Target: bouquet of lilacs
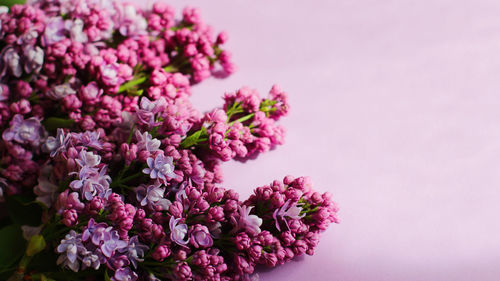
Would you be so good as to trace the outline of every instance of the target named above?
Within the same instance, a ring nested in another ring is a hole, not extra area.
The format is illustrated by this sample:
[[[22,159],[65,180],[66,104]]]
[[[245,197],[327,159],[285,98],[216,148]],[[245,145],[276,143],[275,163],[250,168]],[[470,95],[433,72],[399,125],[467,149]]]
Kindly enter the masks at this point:
[[[224,95],[222,105],[202,115],[190,104],[191,86],[209,77],[225,77],[235,70],[229,52],[222,48],[227,38],[224,32],[214,36],[211,27],[202,22],[198,9],[185,8],[179,20],[171,7],[158,2],[149,9],[139,9],[131,5],[101,0],[41,0],[0,9],[0,124],[2,132],[0,143],[0,206],[0,279],[25,280],[251,280],[256,266],[275,267],[303,254],[313,254],[321,233],[333,222],[337,222],[337,208],[330,195],[313,192],[309,178],[289,176],[257,188],[248,199],[242,200],[234,190],[222,187],[221,163],[232,159],[243,160],[267,151],[284,142],[284,129],[276,122],[289,111],[286,93],[278,86],[273,86],[266,97],[247,87]]]

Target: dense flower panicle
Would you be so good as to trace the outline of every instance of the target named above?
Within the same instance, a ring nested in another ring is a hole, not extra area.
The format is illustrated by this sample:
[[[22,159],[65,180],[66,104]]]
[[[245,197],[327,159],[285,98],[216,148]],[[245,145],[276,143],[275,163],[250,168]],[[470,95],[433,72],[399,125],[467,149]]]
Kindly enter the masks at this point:
[[[251,159],[284,143],[284,128],[276,123],[289,112],[288,94],[275,84],[265,99],[255,90],[245,87],[225,95],[221,106],[202,115],[190,101],[191,87],[209,77],[224,77],[236,71],[229,52],[222,47],[228,39],[225,32],[214,35],[211,27],[204,23],[198,8],[184,8],[179,19],[172,7],[157,2],[149,10],[108,0],[29,0],[27,5],[15,5],[8,9],[0,8],[0,123],[3,132],[0,141],[0,202],[18,200],[42,205],[41,224],[36,230],[48,242],[42,254],[51,257],[49,251],[57,253],[53,263],[75,272],[86,270],[91,278],[104,279],[103,272],[112,280],[256,280],[254,269],[260,265],[275,267],[303,254],[312,254],[319,241],[319,234],[332,223],[338,223],[337,208],[330,195],[313,192],[309,178],[288,177],[257,189],[249,199],[242,201],[234,190],[222,188],[222,161]],[[59,279],[56,273],[43,271],[47,278]],[[27,279],[33,279],[30,273],[18,270]]]

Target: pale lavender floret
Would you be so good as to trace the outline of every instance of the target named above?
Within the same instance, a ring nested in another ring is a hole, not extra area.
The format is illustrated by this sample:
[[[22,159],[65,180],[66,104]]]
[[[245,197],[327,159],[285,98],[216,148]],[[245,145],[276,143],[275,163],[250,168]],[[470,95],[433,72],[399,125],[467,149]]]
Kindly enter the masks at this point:
[[[11,141],[13,140],[19,143],[24,144],[29,143],[33,145],[38,145],[45,133],[43,126],[41,124],[39,119],[35,117],[32,117],[25,120],[22,115],[16,114],[10,123],[11,127],[3,132],[2,137],[5,141]]]
[[[119,250],[124,248],[128,245],[126,241],[120,240],[119,233],[115,230],[111,230],[108,237],[108,235],[105,236],[102,244],[100,247],[102,252],[106,257],[110,258],[114,254],[116,250]]]
[[[177,176],[174,172],[173,158],[169,156],[167,157],[162,154],[158,154],[154,159],[150,157],[147,158],[147,162],[148,168],[143,169],[143,173],[149,174],[152,179],[162,179],[165,183],[167,179],[166,177],[172,178]]]
[[[27,45],[24,49],[24,70],[28,73],[38,73],[41,69],[43,65],[44,59],[44,51],[39,47],[38,46],[34,47],[30,45]]]
[[[111,181],[111,177],[106,174],[106,167],[102,168],[99,173],[97,169],[86,166],[83,166],[79,172],[79,180],[73,180],[69,185],[73,190],[78,191],[82,194],[82,197],[90,201],[95,196],[103,198],[108,198],[112,191],[109,187]]]
[[[66,34],[66,29],[64,19],[61,17],[52,17],[46,25],[44,34],[42,38],[42,42],[44,46],[48,46],[62,40],[66,37],[65,32]]]
[[[69,83],[64,83],[66,84],[57,85],[51,88],[46,94],[48,97],[54,100],[60,100],[69,95],[76,94],[76,92],[71,86]]]
[[[17,78],[21,77],[22,73],[22,67],[20,63],[20,57],[17,51],[12,47],[8,46],[2,51],[2,70],[0,76],[1,77],[3,77],[6,73],[9,68],[11,72]]]
[[[88,151],[82,150],[79,154],[79,158],[75,159],[75,160],[80,167],[89,167],[91,168],[97,166],[100,162],[102,157],[98,155]]]
[[[65,134],[64,130],[62,128],[58,128],[56,137],[49,136],[44,144],[42,148],[45,152],[50,152],[50,157],[55,157],[58,153],[66,151],[67,148],[69,144],[71,136],[70,134]]]
[[[128,243],[120,239],[117,231],[110,226],[108,226],[104,223],[100,223],[96,224],[94,220],[90,219],[87,227],[84,232],[82,236],[82,241],[88,241],[92,242],[95,246],[99,247],[105,257],[110,258],[114,254],[116,250],[120,250],[127,247]]]
[[[69,20],[65,21],[65,27],[69,32],[71,40],[76,42],[85,43],[88,41],[88,37],[86,33],[83,30],[84,26],[84,22],[80,19],[76,19],[73,21]]]
[[[197,224],[198,225],[193,226],[191,230],[190,231],[190,238],[191,244],[197,248],[202,247],[211,247],[213,244],[213,240],[209,231],[207,227],[206,226]]]
[[[147,98],[143,96],[140,103],[140,107],[136,112],[138,120],[142,123],[151,127],[157,126],[161,123],[156,121],[156,114],[163,111],[167,104],[166,100],[162,97],[155,101],[151,101]]]
[[[139,14],[134,6],[129,4],[115,6],[117,12],[115,15],[114,20],[119,27],[119,31],[121,35],[128,37],[138,36],[147,34],[146,27],[147,29],[147,21],[143,16]]]
[[[101,264],[102,257],[90,251],[85,251],[87,252],[82,253],[82,259],[81,257],[82,265],[82,270],[84,270],[88,268],[92,268],[96,270],[98,270]]]
[[[96,223],[94,219],[92,217],[89,221],[87,226],[84,231],[82,235],[82,240],[85,242],[92,238],[92,234],[98,229],[102,228],[106,229],[107,225],[106,223]]]
[[[72,138],[74,143],[100,150],[104,147],[102,143],[99,139],[100,137],[100,133],[96,131],[86,131],[83,133],[72,133]]]
[[[187,237],[188,227],[186,224],[178,224],[181,219],[181,218],[174,219],[173,215],[170,219],[169,223],[171,234],[170,232],[170,237],[172,241],[178,244],[183,246],[187,244],[189,242],[189,238]]]
[[[137,262],[142,262],[144,261],[143,256],[144,258],[145,253],[149,248],[149,247],[139,242],[138,235],[131,237],[128,243],[128,246],[126,247],[122,250],[119,251],[122,252],[126,252],[126,254],[128,258],[134,267],[135,268],[137,268]]]
[[[9,99],[10,93],[8,86],[5,84],[0,84],[0,101],[7,101]]]
[[[285,217],[288,217],[292,219],[298,219],[303,218],[304,214],[300,215],[302,208],[297,206],[297,203],[290,204],[292,200],[288,200],[281,208],[275,210],[273,214],[273,217],[275,221],[276,228],[280,231],[281,231],[281,229],[279,223],[279,219],[282,219],[285,223],[288,229],[289,229],[288,223]]]
[[[237,221],[233,216],[231,221],[235,224],[235,228],[233,231],[241,230],[242,229],[247,231],[250,235],[256,235],[261,232],[260,227],[263,221],[261,218],[256,215],[249,215],[253,207],[248,207],[244,205],[242,206],[238,206],[239,217]]]
[[[112,279],[112,280],[121,281],[134,281],[138,279],[138,275],[128,267],[124,268],[121,268],[115,271],[115,273]]]
[[[153,185],[145,186],[147,185],[142,185],[138,187],[137,186],[136,190],[136,197],[142,207],[147,205],[154,209],[159,206],[161,210],[167,210],[171,204],[170,200],[163,197],[166,190],[159,185]]]
[[[137,140],[137,147],[139,151],[144,150],[151,152],[158,151],[161,144],[160,140],[157,139],[152,137],[152,135],[147,132],[142,133],[139,131],[135,131],[135,136]]]
[[[77,234],[73,229],[64,238],[56,249],[57,252],[61,254],[57,260],[57,264],[61,264],[69,268],[75,272],[79,271],[79,255],[87,251],[85,247],[84,247],[82,243],[81,234]]]

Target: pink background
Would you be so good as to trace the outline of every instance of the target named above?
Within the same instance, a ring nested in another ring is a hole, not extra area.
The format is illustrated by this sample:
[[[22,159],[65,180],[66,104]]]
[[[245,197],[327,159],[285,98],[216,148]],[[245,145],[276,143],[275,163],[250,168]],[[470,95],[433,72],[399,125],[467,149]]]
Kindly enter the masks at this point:
[[[229,162],[224,165],[227,186],[238,190],[245,199],[253,188],[289,174],[311,176],[318,190],[331,192],[341,208],[341,224],[333,226],[324,233],[316,254],[260,274],[262,280],[342,280],[347,281],[370,280],[500,280],[500,1],[408,0],[242,1],[177,0],[168,2],[179,8],[187,4],[201,8],[204,19],[218,30],[227,30],[230,36],[229,47],[239,68],[238,72],[226,80],[209,80],[195,87],[193,99],[198,108],[206,110],[221,104],[222,93],[247,85],[265,93],[277,82],[290,93],[292,112],[282,123],[288,128],[287,144],[248,163]]]

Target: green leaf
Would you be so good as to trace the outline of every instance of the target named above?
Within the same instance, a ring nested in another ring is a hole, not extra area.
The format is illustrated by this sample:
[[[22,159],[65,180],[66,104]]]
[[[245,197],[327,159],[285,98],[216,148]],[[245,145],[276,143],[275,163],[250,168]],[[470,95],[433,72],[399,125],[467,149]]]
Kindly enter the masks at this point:
[[[108,270],[106,269],[104,277],[105,277],[105,281],[111,281],[111,280],[108,274]]]
[[[30,198],[18,195],[6,197],[6,201],[8,213],[10,217],[13,222],[20,225],[39,226],[41,223],[42,211],[42,207]]]
[[[22,231],[19,225],[10,225],[5,227],[0,230],[0,271],[7,269],[12,265],[23,255],[26,242],[22,235]]]
[[[54,131],[58,129],[59,128],[70,128],[74,125],[74,120],[62,118],[54,117],[50,117],[42,121],[42,123],[47,131]]]
[[[27,1],[23,0],[0,0],[0,6],[5,6],[10,7],[16,4],[23,4]]]
[[[31,257],[40,252],[44,250],[46,246],[46,243],[44,237],[41,235],[34,235],[30,240],[26,251],[26,255]]]
[[[183,140],[180,145],[183,148],[187,148],[196,145],[200,137],[205,130],[205,128],[201,128],[203,129],[197,131]]]

